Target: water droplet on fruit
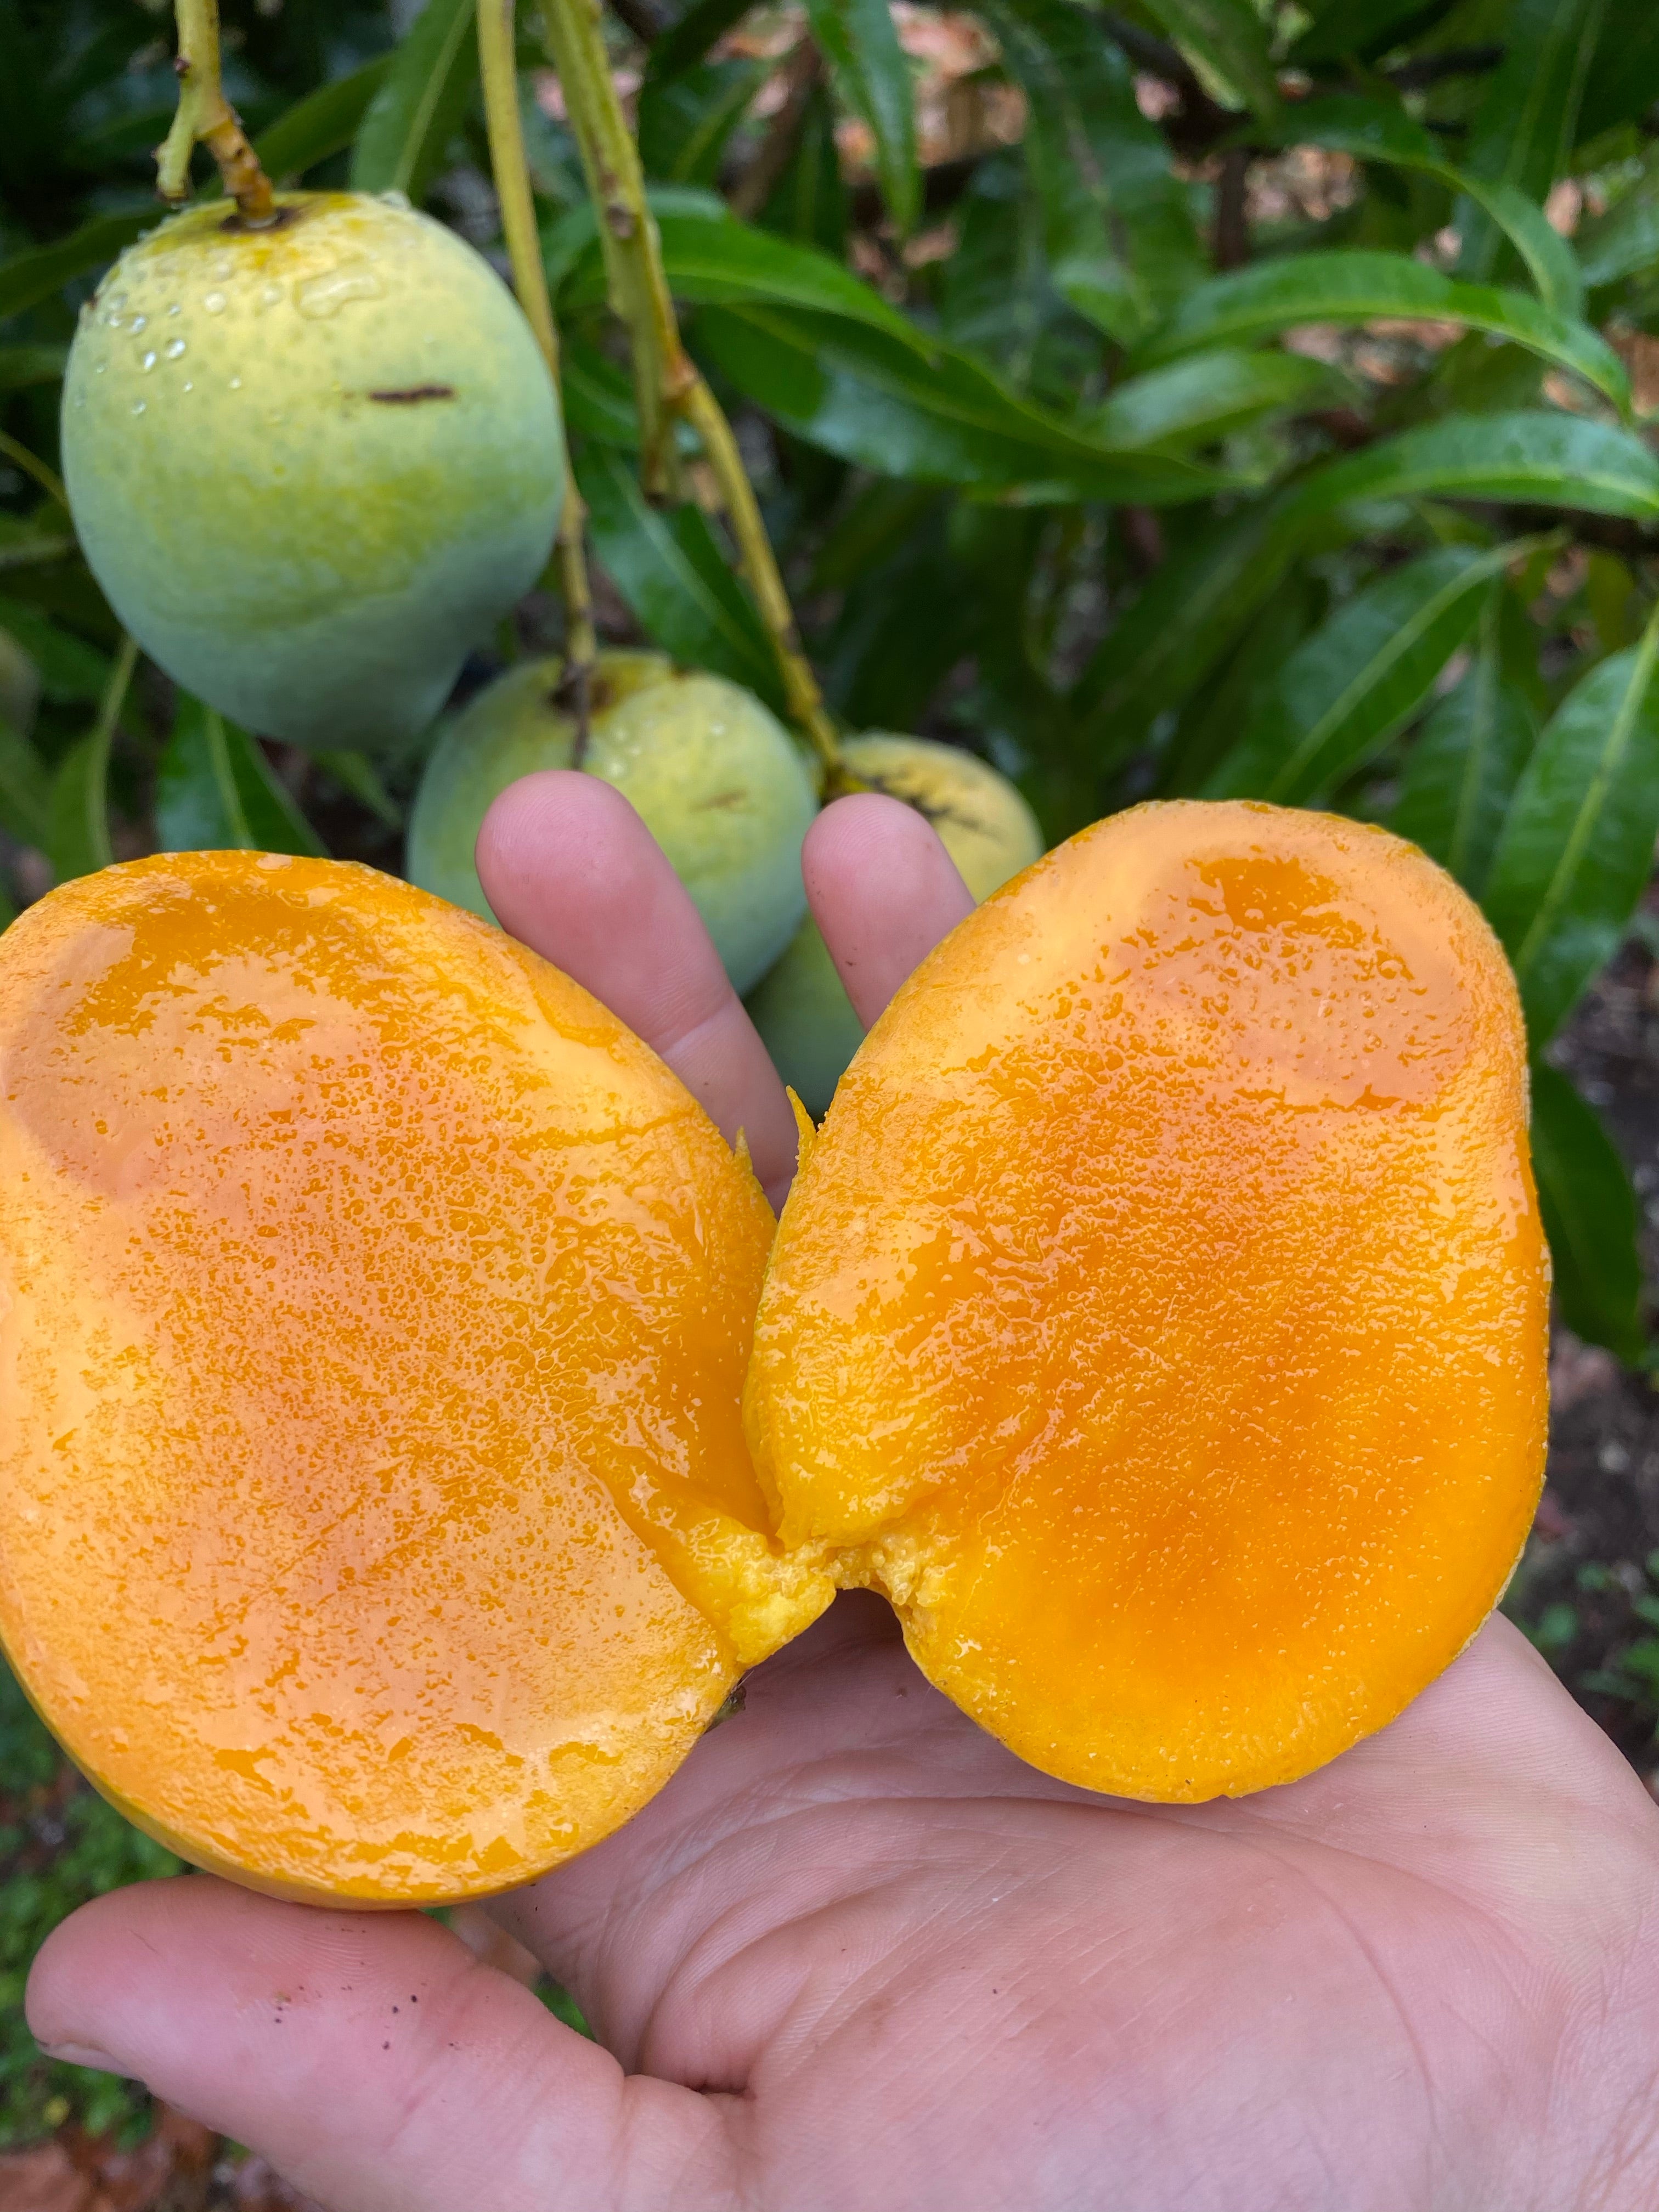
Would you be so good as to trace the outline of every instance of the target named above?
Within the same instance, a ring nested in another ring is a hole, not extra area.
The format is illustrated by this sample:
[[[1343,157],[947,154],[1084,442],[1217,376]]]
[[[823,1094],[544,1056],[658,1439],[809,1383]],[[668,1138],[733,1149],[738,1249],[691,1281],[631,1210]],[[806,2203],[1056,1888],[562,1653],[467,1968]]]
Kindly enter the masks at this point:
[[[229,388],[233,390],[241,389],[242,380],[240,376],[233,376],[229,380]]]
[[[182,313],[181,302],[174,301],[168,307],[167,313],[170,317],[177,317]]]
[[[349,301],[380,297],[386,289],[382,280],[372,270],[358,268],[332,271],[307,280],[296,286],[295,298],[298,312],[310,319],[323,319],[333,316]]]
[[[124,293],[118,292],[110,295],[106,303],[112,313],[118,313],[125,307],[127,295]]]
[[[190,380],[185,380],[182,388],[185,392],[191,392],[193,389],[193,383]]]
[[[280,283],[270,282],[262,288],[261,299],[264,305],[270,306],[280,302],[283,295],[283,288]]]
[[[176,337],[168,343],[165,349],[167,357],[171,360],[175,360],[182,356],[186,350],[186,341],[181,337]]]
[[[133,318],[131,327],[135,334],[142,332],[147,325],[148,318],[140,313]]]
[[[227,303],[224,293],[216,289],[209,292],[204,295],[203,304],[205,312],[216,315],[222,313]]]
[[[146,410],[146,402],[141,399],[133,402],[131,411],[134,416],[140,416]]]
[[[94,365],[94,374],[101,375],[106,373],[107,363],[100,361]]]
[[[145,351],[142,356],[140,364],[142,370],[147,373],[154,369],[159,358],[158,354],[152,349]]]
[[[382,204],[400,211],[408,211],[412,204],[405,191],[393,188],[376,195]]]

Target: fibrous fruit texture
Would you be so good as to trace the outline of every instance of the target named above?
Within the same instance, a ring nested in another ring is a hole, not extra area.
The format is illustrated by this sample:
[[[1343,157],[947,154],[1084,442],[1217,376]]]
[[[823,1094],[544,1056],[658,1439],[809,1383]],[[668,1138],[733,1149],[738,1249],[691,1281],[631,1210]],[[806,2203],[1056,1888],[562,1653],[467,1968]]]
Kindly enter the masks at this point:
[[[744,1668],[823,1606],[828,1583],[777,1554],[740,1430],[739,1395],[771,1217],[751,1176],[672,1075],[583,990],[498,932],[380,873],[344,864],[226,854],[157,857],[70,883],[31,909],[0,940],[0,1637],[27,1690],[78,1764],[125,1812],[195,1862],[289,1895],[400,1905],[481,1893],[525,1880],[610,1831],[663,1783]]]
[[[817,811],[817,797],[801,754],[774,714],[749,692],[718,676],[677,668],[665,655],[628,652],[601,654],[589,677],[590,735],[582,768],[621,789],[637,810],[693,897],[735,988],[746,990],[779,955],[805,907],[799,865],[802,842]],[[490,802],[510,783],[532,771],[572,766],[576,728],[563,688],[564,665],[557,658],[523,664],[494,683],[449,725],[427,767],[410,828],[409,870],[416,883],[485,917],[490,914],[472,860],[477,834]]]
[[[1418,851],[1375,828],[1251,805],[1171,803],[1121,814],[1074,839],[971,915],[903,986],[854,1061],[786,1206],[762,1302],[746,1403],[750,1439],[787,1543],[890,1594],[922,1670],[1029,1762],[1088,1788],[1164,1801],[1237,1795],[1302,1775],[1389,1720],[1458,1652],[1492,1606],[1524,1540],[1542,1475],[1547,1268],[1526,1155],[1523,1029],[1504,957],[1471,902]]]
[[[842,758],[862,782],[915,807],[936,830],[973,897],[981,900],[1041,855],[1043,842],[1036,821],[1019,793],[990,765],[960,748],[920,738],[869,732],[842,741]],[[822,1116],[864,1033],[814,920],[809,915],[748,1000],[748,1010],[780,1073],[814,1116]]]
[[[166,222],[121,257],[82,315],[64,382],[62,451],[75,521],[84,553],[116,612],[148,653],[185,688],[260,733],[320,748],[382,748],[408,737],[437,714],[466,653],[538,575],[550,553],[564,489],[557,399],[528,326],[495,271],[450,231],[398,200],[361,194],[283,192],[270,226],[251,228],[227,202],[198,207]]]

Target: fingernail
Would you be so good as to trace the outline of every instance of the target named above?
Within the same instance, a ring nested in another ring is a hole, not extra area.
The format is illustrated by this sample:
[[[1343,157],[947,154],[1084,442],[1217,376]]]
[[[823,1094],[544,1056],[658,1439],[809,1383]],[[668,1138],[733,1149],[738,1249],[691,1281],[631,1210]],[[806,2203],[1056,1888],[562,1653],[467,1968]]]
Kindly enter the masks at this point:
[[[40,2046],[48,2057],[56,2061],[90,2069],[123,2075],[127,2070],[105,2051],[94,2047],[73,2044],[59,2044]]]

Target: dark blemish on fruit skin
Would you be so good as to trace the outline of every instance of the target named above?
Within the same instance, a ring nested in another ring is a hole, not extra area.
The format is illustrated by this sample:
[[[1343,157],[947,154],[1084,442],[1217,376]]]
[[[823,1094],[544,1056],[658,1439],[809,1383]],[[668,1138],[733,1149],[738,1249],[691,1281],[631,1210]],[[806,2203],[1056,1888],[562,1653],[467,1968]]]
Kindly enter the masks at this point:
[[[433,400],[449,400],[456,398],[455,386],[434,383],[408,387],[371,390],[368,395],[371,401],[388,404],[413,404]]]

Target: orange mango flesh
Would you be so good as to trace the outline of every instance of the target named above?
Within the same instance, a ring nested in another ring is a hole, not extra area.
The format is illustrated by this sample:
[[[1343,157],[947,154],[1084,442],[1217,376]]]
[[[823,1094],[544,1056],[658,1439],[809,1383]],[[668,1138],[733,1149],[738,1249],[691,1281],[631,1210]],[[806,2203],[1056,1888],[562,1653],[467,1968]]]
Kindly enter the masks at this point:
[[[343,864],[223,854],[159,857],[71,883],[27,913],[0,941],[0,1637],[29,1694],[78,1765],[124,1810],[188,1858],[282,1895],[397,1906],[480,1895],[527,1879],[608,1832],[662,1784],[745,1668],[810,1619],[830,1595],[823,1577],[778,1555],[740,1431],[739,1395],[772,1218],[751,1176],[674,1077],[587,994],[493,929],[385,875]]]
[[[1294,1779],[1389,1720],[1457,1654],[1493,1606],[1522,1546],[1542,1480],[1548,1267],[1528,1163],[1523,1029],[1508,968],[1484,921],[1453,881],[1401,840],[1348,821],[1239,804],[1141,806],[1082,833],[979,908],[920,968],[876,1025],[844,1080],[785,1208],[763,1297],[745,1403],[750,1438],[785,1542],[836,1576],[886,1591],[924,1673],[1024,1759],[1073,1784],[1142,1799],[1193,1802]]]

